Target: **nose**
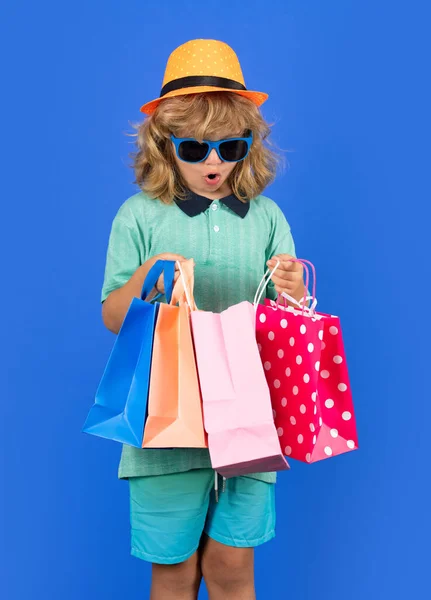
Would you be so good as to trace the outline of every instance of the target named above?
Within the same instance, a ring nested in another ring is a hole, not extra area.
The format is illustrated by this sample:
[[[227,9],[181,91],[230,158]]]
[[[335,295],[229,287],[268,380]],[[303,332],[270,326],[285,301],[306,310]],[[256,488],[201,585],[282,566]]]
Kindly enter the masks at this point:
[[[218,165],[222,163],[222,162],[217,153],[215,148],[213,148],[207,158],[205,162],[205,164],[210,165]]]

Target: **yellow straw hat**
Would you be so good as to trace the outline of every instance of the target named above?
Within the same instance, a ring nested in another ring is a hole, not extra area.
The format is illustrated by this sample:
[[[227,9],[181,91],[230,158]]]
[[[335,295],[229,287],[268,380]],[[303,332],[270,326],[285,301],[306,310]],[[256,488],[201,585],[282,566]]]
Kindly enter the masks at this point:
[[[168,98],[183,95],[206,92],[227,91],[236,93],[249,99],[258,106],[262,105],[268,97],[267,93],[247,90],[239,61],[237,56],[230,46],[223,42],[215,40],[198,39],[189,41],[175,49],[169,57],[166,67],[160,97],[145,104],[140,108],[141,112],[151,115],[162,100]]]

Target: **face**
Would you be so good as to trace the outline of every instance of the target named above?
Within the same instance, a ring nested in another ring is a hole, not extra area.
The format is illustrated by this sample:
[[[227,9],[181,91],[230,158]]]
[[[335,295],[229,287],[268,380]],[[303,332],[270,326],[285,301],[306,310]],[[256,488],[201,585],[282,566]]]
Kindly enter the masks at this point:
[[[232,193],[228,180],[229,177],[237,163],[231,162],[226,162],[220,159],[215,149],[212,149],[209,155],[204,161],[197,163],[188,163],[179,159],[176,154],[174,145],[172,144],[175,159],[177,167],[187,185],[190,190],[198,194],[213,200],[222,198]],[[243,133],[234,132],[219,139],[226,139],[236,137],[241,137]],[[219,140],[210,140],[214,142]]]

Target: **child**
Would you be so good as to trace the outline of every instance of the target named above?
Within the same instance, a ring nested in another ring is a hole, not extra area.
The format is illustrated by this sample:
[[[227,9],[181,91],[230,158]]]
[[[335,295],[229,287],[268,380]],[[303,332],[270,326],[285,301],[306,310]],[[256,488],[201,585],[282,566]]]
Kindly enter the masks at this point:
[[[177,48],[169,57],[160,97],[144,105],[140,110],[148,115],[138,130],[134,164],[137,182],[142,191],[128,199],[121,207],[113,223],[109,244],[102,297],[104,323],[112,332],[118,332],[133,297],[139,297],[144,279],[152,265],[160,258],[181,261],[191,258],[195,261],[195,300],[200,309],[219,312],[241,301],[252,301],[265,270],[279,260],[281,264],[266,293],[272,298],[284,291],[299,301],[304,295],[302,267],[287,260],[296,254],[290,228],[277,204],[261,194],[274,177],[276,159],[264,143],[270,131],[258,108],[267,98],[266,94],[247,90],[236,54],[224,43],[212,40],[193,40]],[[253,548],[274,537],[275,516],[274,493],[275,474],[267,473],[229,479],[217,503],[214,492],[214,477],[207,449],[144,450],[124,445],[119,472],[119,478],[129,479],[131,512],[132,554],[153,564],[151,600],[196,599],[203,576],[211,600],[250,600],[254,599]],[[158,292],[165,292],[162,276],[156,286]]]

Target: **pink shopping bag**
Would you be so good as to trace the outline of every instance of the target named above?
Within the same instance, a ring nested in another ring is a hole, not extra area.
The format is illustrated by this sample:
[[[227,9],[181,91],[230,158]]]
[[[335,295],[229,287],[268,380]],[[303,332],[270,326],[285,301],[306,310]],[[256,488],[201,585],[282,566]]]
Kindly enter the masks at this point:
[[[194,341],[203,402],[204,425],[208,435],[208,444],[213,468],[226,478],[253,473],[284,470],[289,468],[281,450],[274,422],[269,391],[256,343],[255,310],[251,303],[244,302],[231,307],[220,314],[195,310],[191,315]]]
[[[257,308],[257,340],[270,392],[280,444],[286,456],[310,463],[357,449],[358,441],[352,396],[339,317],[315,311],[315,276],[312,308],[305,308],[305,303],[296,303],[294,299],[287,296],[290,301],[297,304],[298,309],[282,304],[283,298],[276,302],[267,300]],[[315,275],[314,266],[307,261],[299,260],[305,267],[308,275],[307,263],[311,265]]]

